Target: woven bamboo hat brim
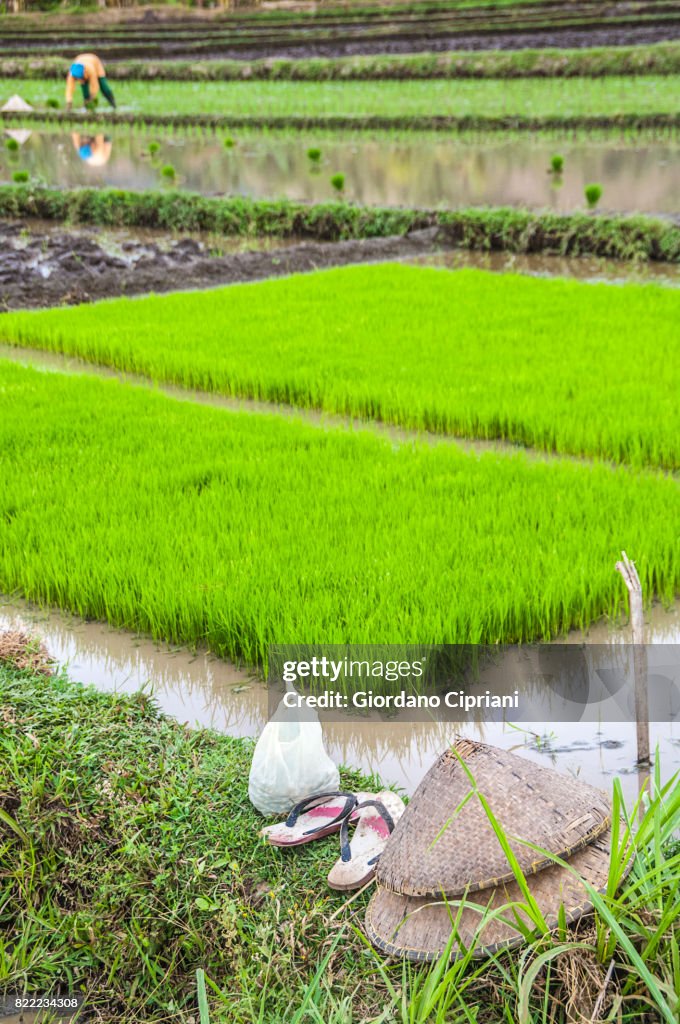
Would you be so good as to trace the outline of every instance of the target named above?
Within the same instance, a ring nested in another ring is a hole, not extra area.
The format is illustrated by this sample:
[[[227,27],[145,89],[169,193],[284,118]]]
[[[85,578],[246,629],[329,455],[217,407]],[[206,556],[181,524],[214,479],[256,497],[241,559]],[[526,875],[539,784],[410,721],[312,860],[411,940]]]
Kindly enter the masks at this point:
[[[373,944],[383,953],[420,962],[432,961],[440,956],[451,936],[461,901],[445,902],[441,899],[405,897],[378,886],[367,908],[365,920],[366,933]],[[457,936],[452,951],[452,959],[459,957],[463,947],[474,948],[473,957],[480,958],[526,942],[524,935],[511,923],[514,911],[510,910],[484,924],[480,924],[487,909],[499,909],[514,901],[526,903],[517,881],[469,894],[457,924]],[[554,865],[526,879],[528,886],[551,930],[558,926],[560,907],[564,907],[566,923],[570,924],[593,908],[587,889],[568,869]],[[607,888],[610,832],[572,856],[569,864],[600,893]],[[517,912],[526,927],[533,928],[528,914],[517,907]]]
[[[465,769],[471,773],[478,791],[486,800],[493,814],[507,836],[522,872],[529,876],[549,866],[551,858],[538,854],[525,843],[530,843],[564,860],[602,834],[609,826],[609,801],[599,790],[497,748],[467,740],[459,740],[441,756],[422,781],[388,841],[377,868],[377,884],[396,893],[413,896],[453,897],[513,880],[513,873],[485,810]]]

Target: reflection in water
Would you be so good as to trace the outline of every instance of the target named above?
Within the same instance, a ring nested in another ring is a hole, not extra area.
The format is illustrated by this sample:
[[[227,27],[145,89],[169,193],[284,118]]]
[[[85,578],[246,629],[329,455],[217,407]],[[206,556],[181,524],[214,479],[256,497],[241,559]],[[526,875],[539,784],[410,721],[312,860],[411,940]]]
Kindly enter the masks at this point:
[[[66,665],[72,678],[105,690],[117,689],[129,692],[144,687],[152,691],[163,710],[182,721],[211,727],[234,736],[258,736],[268,716],[268,703],[266,687],[248,672],[204,653],[165,647],[144,638],[53,612],[44,612],[17,601],[0,603],[0,629],[23,623],[35,625],[60,663]],[[446,722],[383,720],[375,713],[342,721],[324,720],[325,741],[335,761],[379,774],[386,783],[395,783],[412,793],[436,757],[452,740],[457,731],[507,749],[518,750],[531,759],[571,773],[608,790],[614,775],[619,775],[629,801],[636,796],[639,778],[635,766],[635,726],[631,723],[609,723],[604,710],[600,724],[543,722],[518,727],[507,723],[468,723],[463,727]],[[652,724],[652,748],[659,744],[663,775],[667,778],[680,767],[680,729],[677,724]],[[647,642],[659,644],[680,643],[680,607],[668,612],[656,607],[649,618]],[[626,632],[612,632],[606,624],[590,630],[587,640],[596,644],[610,644],[627,640]],[[515,671],[511,665],[495,665],[491,672]],[[583,636],[573,633],[566,642],[582,642]]]
[[[615,260],[599,257],[573,256],[565,257],[540,253],[518,253],[498,251],[489,252],[461,250],[452,250],[443,252],[408,258],[407,262],[418,265],[439,266],[452,270],[470,267],[501,273],[515,273],[541,277],[561,277],[594,282],[605,281],[618,284],[629,282],[640,283],[657,283],[676,287],[680,286],[680,265],[653,261]]]
[[[71,136],[74,148],[80,159],[93,168],[99,168],[105,166],[110,160],[112,149],[112,142],[110,138],[102,134],[90,135],[73,132]]]
[[[329,179],[336,171],[345,174],[345,197],[360,203],[415,206],[517,205],[565,212],[584,208],[584,186],[598,181],[604,188],[601,210],[667,214],[680,213],[680,143],[674,139],[637,138],[633,144],[622,136],[554,140],[541,136],[487,138],[481,141],[435,134],[329,136],[243,133],[232,147],[226,149],[220,135],[158,136],[158,153],[149,154],[150,139],[131,131],[119,133],[105,165],[82,160],[65,135],[35,131],[22,149],[22,165],[37,178],[57,186],[102,185],[133,188],[160,187],[162,166],[168,162],[175,168],[177,182],[188,189],[203,192],[322,201],[334,195]],[[564,172],[559,178],[548,173],[551,158],[557,150],[564,159]],[[308,159],[307,150],[314,145],[323,150],[319,168]],[[9,162],[0,158],[0,179],[12,177]]]

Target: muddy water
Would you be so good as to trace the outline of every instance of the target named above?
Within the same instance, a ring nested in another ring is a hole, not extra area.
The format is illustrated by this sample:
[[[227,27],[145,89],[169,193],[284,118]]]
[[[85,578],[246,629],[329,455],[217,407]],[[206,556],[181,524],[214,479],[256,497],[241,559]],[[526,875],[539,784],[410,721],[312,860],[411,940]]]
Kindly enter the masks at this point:
[[[608,282],[613,284],[634,283],[653,283],[676,287],[680,286],[680,264],[613,260],[597,257],[562,257],[554,255],[534,253],[485,252],[461,250],[448,251],[409,258],[408,262],[420,265],[438,266],[453,270],[469,267],[500,273],[513,273],[545,278],[558,277],[591,282]]]
[[[131,692],[144,686],[154,694],[163,710],[182,721],[208,726],[234,736],[257,737],[267,719],[267,691],[261,681],[248,672],[203,652],[193,653],[183,648],[170,648],[142,637],[52,611],[42,611],[17,600],[0,599],[0,629],[28,623],[37,629],[60,664],[65,665],[73,678],[106,691],[119,690]],[[628,724],[556,724],[547,722],[530,724],[520,729],[499,723],[466,725],[465,734],[520,752],[538,763],[552,766],[609,790],[613,776],[619,776],[628,798],[633,799],[641,780],[635,766],[635,728]],[[323,728],[330,753],[339,762],[379,774],[385,783],[395,783],[411,794],[438,754],[456,735],[452,724],[354,718],[346,721],[326,721]],[[680,767],[680,724],[651,725],[652,745],[659,744],[663,774],[667,777]],[[680,643],[680,606],[668,612],[656,606],[648,616],[647,641],[651,643]],[[594,643],[618,643],[627,640],[627,632],[604,624],[590,630],[587,640]],[[582,641],[581,634],[571,634],[569,640]]]
[[[148,152],[149,138],[135,132],[93,137],[21,130],[14,133],[22,147],[16,156],[0,150],[0,180],[8,180],[19,166],[47,184],[68,187],[88,185],[141,189],[163,186],[162,167],[172,163],[178,184],[198,192],[238,194],[260,198],[284,197],[308,201],[324,201],[335,195],[330,179],[337,171],[345,175],[344,197],[359,203],[413,206],[509,205],[568,212],[584,208],[584,186],[597,181],[605,189],[599,208],[604,211],[680,214],[680,140],[660,141],[639,137],[633,142],[620,137],[551,140],[540,136],[477,141],[434,135],[313,137],[304,135],[242,134],[231,149],[225,149],[222,138],[200,133],[193,137],[158,136],[159,152],[152,158]],[[547,172],[554,153],[564,156],[564,172],[559,179]],[[318,167],[308,160],[307,149],[317,146],[323,151]]]

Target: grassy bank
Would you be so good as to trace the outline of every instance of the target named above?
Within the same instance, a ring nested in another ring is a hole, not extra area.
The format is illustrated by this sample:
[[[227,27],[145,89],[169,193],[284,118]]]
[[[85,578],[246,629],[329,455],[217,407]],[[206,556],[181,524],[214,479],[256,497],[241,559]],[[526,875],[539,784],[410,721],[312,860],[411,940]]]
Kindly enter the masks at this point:
[[[137,192],[114,189],[53,190],[36,186],[0,186],[0,216],[12,218],[32,217],[53,221],[120,227],[144,227],[175,231],[203,231],[230,236],[289,237],[331,240],[383,237],[438,226],[444,243],[470,249],[572,255],[588,255],[627,260],[680,261],[680,225],[643,216],[609,217],[580,214],[563,215],[537,214],[511,208],[455,210],[414,210],[395,208],[363,207],[344,202],[308,204],[284,200],[275,201],[206,197],[196,194],[156,190]]]
[[[210,990],[214,1020],[244,1023],[290,1019],[303,1002],[315,972],[334,938],[342,938],[330,965],[342,995],[361,979],[365,1004],[377,1013],[384,993],[368,952],[341,919],[330,920],[344,899],[327,888],[325,878],[336,855],[337,837],[311,845],[291,857],[258,841],[257,832],[264,822],[246,799],[251,743],[203,731],[191,731],[159,714],[143,694],[107,696],[60,679],[47,679],[15,671],[0,661],[0,706],[4,715],[0,741],[0,991],[44,993],[62,990],[85,995],[89,1011],[101,1022],[185,1021],[197,1010],[195,969],[204,968],[222,991],[219,998]],[[375,791],[375,782],[345,772],[343,782],[352,788]],[[331,1010],[326,980],[316,999]]]
[[[555,48],[502,51],[463,52],[432,54],[382,55],[336,58],[275,59],[248,61],[237,60],[167,61],[118,61],[110,67],[114,81],[195,81],[280,80],[303,81],[394,79],[577,78],[638,75],[680,75],[680,43],[669,42],[649,45],[567,50]],[[64,59],[33,56],[28,62],[22,58],[0,58],[0,78],[64,80]]]
[[[482,438],[499,438],[552,451],[674,469],[680,467],[679,353],[680,292],[655,285],[615,285],[543,280],[471,270],[457,272],[391,265],[347,268],[204,292],[111,301],[60,310],[8,314],[0,320],[0,341],[76,355],[93,362],[193,388],[383,421],[403,427]]]
[[[0,661],[0,837],[0,991],[50,993],[67,990],[85,995],[87,1009],[103,1024],[185,1024],[198,1018],[196,969],[206,970],[212,1024],[385,1024],[423,1024],[437,1017],[490,1024],[520,1019],[529,1024],[547,1024],[553,1005],[591,1016],[600,991],[605,1014],[617,1008],[621,1024],[633,1024],[646,1015],[671,1024],[677,1011],[677,879],[680,851],[670,838],[680,825],[680,790],[670,782],[655,798],[635,838],[637,858],[623,892],[613,896],[622,863],[618,851],[612,862],[611,892],[600,898],[598,916],[572,931],[544,938],[522,956],[503,955],[473,964],[436,965],[432,970],[388,965],[373,954],[357,933],[368,893],[343,910],[344,896],[328,889],[325,876],[337,854],[337,836],[288,852],[266,847],[255,838],[262,821],[248,804],[246,789],[251,743],[185,727],[159,715],[146,695],[104,695],[67,681],[30,675]],[[376,789],[376,782],[344,771],[342,783],[355,789]]]
[[[142,114],[172,113],[177,116],[193,114],[248,117],[326,117],[330,116],[423,118],[435,115],[484,118],[512,116],[550,118],[659,114],[676,114],[679,77],[671,76],[644,76],[570,79],[567,87],[561,80],[461,80],[454,84],[448,81],[352,81],[298,82],[292,81],[212,82],[209,89],[201,82],[131,81],[121,83],[115,93],[121,113]],[[0,100],[16,92],[33,105],[43,104],[50,96],[62,100],[61,90],[52,80],[0,79]]]
[[[667,113],[528,116],[522,115],[420,115],[416,114],[372,115],[243,115],[139,113],[103,111],[57,111],[47,108],[20,113],[0,112],[0,126],[81,128],[125,126],[145,130],[150,128],[186,133],[187,129],[218,131],[285,131],[296,133],[305,131],[324,132],[454,133],[461,135],[490,136],[502,133],[518,136],[531,132],[562,136],[566,133],[592,135],[598,133],[634,135],[647,134],[656,140],[675,137],[680,126],[680,114]]]
[[[0,589],[177,642],[205,641],[215,652],[262,663],[270,643],[495,642],[546,636],[588,623],[621,607],[622,591],[611,568],[622,549],[636,553],[645,594],[671,601],[680,584],[676,529],[680,498],[676,481],[645,472],[564,462],[532,462],[522,455],[468,455],[449,444],[395,444],[388,438],[323,429],[278,416],[253,416],[181,402],[114,382],[41,373],[0,361],[3,413],[0,429]]]

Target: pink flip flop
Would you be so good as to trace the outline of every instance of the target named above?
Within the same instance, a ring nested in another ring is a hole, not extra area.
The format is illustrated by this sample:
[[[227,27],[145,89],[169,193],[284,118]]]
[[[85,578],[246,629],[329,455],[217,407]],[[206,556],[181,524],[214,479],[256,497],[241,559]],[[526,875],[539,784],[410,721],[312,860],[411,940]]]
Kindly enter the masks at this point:
[[[341,856],[329,872],[328,883],[331,888],[343,891],[358,889],[371,881],[375,874],[377,863],[389,837],[406,806],[399,796],[390,791],[384,791],[375,796],[357,803],[350,820],[357,822],[353,838],[349,842],[349,831],[350,817],[342,821],[340,829]]]
[[[355,794],[343,791],[332,791],[309,797],[294,806],[286,821],[265,827],[260,832],[272,846],[287,847],[302,845],[339,831],[343,821],[352,815],[359,799],[370,798],[372,794]]]

